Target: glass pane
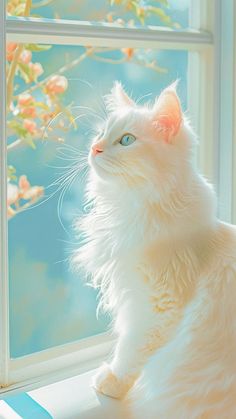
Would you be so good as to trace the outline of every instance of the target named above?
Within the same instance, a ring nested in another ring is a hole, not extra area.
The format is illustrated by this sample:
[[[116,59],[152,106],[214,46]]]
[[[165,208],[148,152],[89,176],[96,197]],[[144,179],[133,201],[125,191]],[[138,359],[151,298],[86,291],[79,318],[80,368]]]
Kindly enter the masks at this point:
[[[164,26],[170,27],[174,29],[184,28],[188,26],[189,19],[188,19],[190,4],[190,0],[99,0],[95,1],[91,0],[70,0],[66,1],[62,0],[46,1],[34,0],[30,12],[30,16],[37,17],[63,19],[73,19],[84,21],[104,22],[116,24],[125,24],[138,27],[147,25]],[[24,16],[26,0],[8,0],[7,5],[7,10],[8,16]]]
[[[89,145],[89,140],[98,121],[103,115],[102,111],[103,103],[101,97],[109,92],[115,80],[120,80],[129,92],[141,103],[155,99],[161,90],[176,79],[180,78],[178,90],[184,109],[186,109],[186,84],[188,56],[186,51],[134,50],[130,48],[115,50],[99,48],[91,50],[81,47],[55,46],[49,49],[44,46],[28,44],[20,47],[11,43],[7,45],[8,57],[7,70],[9,79],[13,79],[13,84],[8,83],[8,156],[9,172],[8,195],[9,232],[10,298],[10,339],[11,356],[16,357],[99,333],[107,329],[108,318],[101,314],[96,320],[97,294],[91,287],[85,286],[83,277],[70,271],[68,259],[74,248],[78,246],[72,226],[74,221],[84,210],[84,188],[86,177],[83,170],[76,177],[70,170],[78,161],[78,149],[87,156]]]

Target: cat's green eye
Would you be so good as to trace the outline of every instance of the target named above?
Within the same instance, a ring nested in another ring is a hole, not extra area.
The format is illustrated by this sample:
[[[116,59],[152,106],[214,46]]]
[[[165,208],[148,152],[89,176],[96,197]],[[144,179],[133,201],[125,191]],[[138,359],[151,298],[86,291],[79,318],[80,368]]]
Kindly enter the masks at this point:
[[[126,134],[121,138],[120,143],[120,144],[124,146],[128,146],[132,144],[135,140],[136,142],[136,137],[134,135],[130,134]]]

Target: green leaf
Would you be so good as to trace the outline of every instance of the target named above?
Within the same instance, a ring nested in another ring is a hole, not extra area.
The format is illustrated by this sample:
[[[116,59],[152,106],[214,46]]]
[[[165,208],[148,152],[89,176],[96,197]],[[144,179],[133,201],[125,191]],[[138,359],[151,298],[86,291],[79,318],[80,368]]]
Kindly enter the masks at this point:
[[[34,13],[32,13],[31,12],[30,17],[39,18],[44,18],[42,15]]]
[[[26,44],[25,47],[26,49],[32,51],[30,52],[35,52],[46,51],[52,48],[52,46],[50,45],[33,44],[32,44]]]
[[[111,8],[113,6],[120,6],[123,2],[124,4],[124,0],[122,2],[122,0],[118,2],[115,0],[108,0],[110,4]]]
[[[181,25],[177,22],[174,22],[176,23],[173,23],[173,27],[176,29],[181,29]]]
[[[22,77],[27,84],[33,82],[37,82],[37,79],[38,77],[32,70],[29,66],[28,64],[18,63],[18,67],[20,71]]]
[[[11,165],[10,164],[7,168],[7,177],[11,180],[17,180],[17,176],[15,175],[16,171],[15,167]]]
[[[165,11],[161,8],[156,7],[152,6],[148,6],[148,9],[149,13],[157,15],[161,22],[163,22],[165,25],[172,26],[172,24],[171,17],[165,13]]]
[[[18,63],[18,67],[20,71],[22,77],[27,84],[31,82],[32,80],[32,76],[30,68],[27,64],[22,63]]]
[[[139,6],[139,5],[137,1],[134,0],[130,2],[130,5],[135,13],[137,14]]]
[[[26,142],[26,144],[30,146],[31,148],[35,149],[36,147],[32,137],[27,130],[23,127],[21,123],[15,119],[11,119],[13,120],[9,121],[8,125],[20,138],[21,139]]]
[[[156,0],[157,2],[157,3],[161,4],[166,7],[169,8],[170,7],[169,4],[168,0]]]
[[[20,4],[15,8],[14,12],[14,16],[23,16],[25,9],[25,5],[26,4],[22,3]]]
[[[50,107],[45,104],[46,103],[40,102],[35,102],[34,105],[35,106],[40,108],[46,111],[50,111]]]
[[[28,135],[22,139],[26,142],[27,146],[28,144],[32,149],[36,149],[36,146],[31,135],[30,134],[26,134]]]
[[[8,126],[22,139],[23,139],[28,135],[28,131],[23,127],[21,123],[14,119],[8,122]]]

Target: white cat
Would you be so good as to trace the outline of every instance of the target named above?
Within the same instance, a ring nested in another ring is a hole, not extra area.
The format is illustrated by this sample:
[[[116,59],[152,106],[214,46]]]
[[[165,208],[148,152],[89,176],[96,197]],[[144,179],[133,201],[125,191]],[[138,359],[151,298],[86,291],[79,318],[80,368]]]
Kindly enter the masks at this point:
[[[138,106],[126,94],[120,83],[116,83],[107,99],[108,117],[101,133],[94,139],[89,156],[90,172],[86,195],[91,204],[91,211],[76,225],[84,235],[86,243],[74,254],[74,264],[85,268],[91,276],[92,284],[101,289],[101,305],[113,314],[118,339],[113,358],[109,365],[103,365],[94,380],[96,390],[114,398],[123,398],[132,387],[133,412],[134,418],[159,419],[236,419],[236,228],[217,219],[215,195],[210,185],[195,170],[191,162],[192,151],[195,141],[193,132],[182,112],[174,84],[164,90],[153,106]]]

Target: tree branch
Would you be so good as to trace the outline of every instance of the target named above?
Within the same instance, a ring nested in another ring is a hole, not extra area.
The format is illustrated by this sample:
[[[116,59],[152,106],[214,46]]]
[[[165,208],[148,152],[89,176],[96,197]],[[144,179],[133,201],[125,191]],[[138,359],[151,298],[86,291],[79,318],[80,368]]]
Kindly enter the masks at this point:
[[[101,57],[93,54],[91,58],[96,61],[105,62],[105,63],[114,64],[120,64],[124,63],[128,61],[127,58],[128,57],[123,57],[120,59],[118,59],[116,60],[104,57]]]
[[[133,59],[133,63],[140,66],[151,69],[159,73],[165,74],[169,71],[166,68],[158,66],[155,62],[152,62],[150,63],[143,60],[140,60],[136,58],[137,59]]]
[[[24,17],[26,17],[30,15],[31,8],[32,4],[32,0],[26,0],[25,8],[24,12],[23,16],[24,14]]]
[[[91,49],[88,49],[76,59],[62,67],[57,71],[44,79],[42,81],[38,82],[33,86],[23,92],[23,94],[30,93],[31,93],[41,87],[54,75],[60,75],[64,73],[82,62],[82,61],[90,55],[92,54],[92,52],[93,48],[89,48]]]
[[[33,200],[29,201],[23,205],[18,207],[18,208],[14,209],[11,207],[9,208],[13,211],[9,211],[8,214],[8,219],[10,219],[14,217],[18,214],[29,208],[41,199],[43,195],[43,188],[41,188],[42,190],[42,195],[39,196]]]
[[[19,146],[23,145],[24,141],[22,139],[18,139],[16,140],[10,144],[7,145],[7,152],[10,151],[14,150],[14,149],[19,147]]]
[[[107,51],[114,51],[114,48],[91,48],[93,47],[89,48],[82,54],[76,59],[65,65],[55,72],[51,74],[49,76],[42,80],[38,82],[33,86],[28,89],[27,89],[20,93],[18,94],[30,94],[34,91],[41,87],[54,75],[60,75],[71,69],[82,62],[83,60],[92,55],[93,55],[95,51],[97,53]],[[14,97],[16,99],[18,95]]]
[[[13,59],[10,66],[7,81],[7,101],[6,106],[7,104],[7,110],[9,110],[10,105],[13,93],[14,85],[14,80],[16,69],[18,64],[18,60],[23,50],[24,46],[23,44],[19,44],[16,50],[15,51]]]
[[[16,69],[18,64],[18,60],[24,48],[24,44],[19,44],[15,51],[13,59],[10,66],[7,81],[7,101],[6,106],[7,104],[7,110],[9,110],[14,88],[14,80]],[[28,17],[30,13],[31,8],[32,0],[26,0],[24,13],[23,16]]]

